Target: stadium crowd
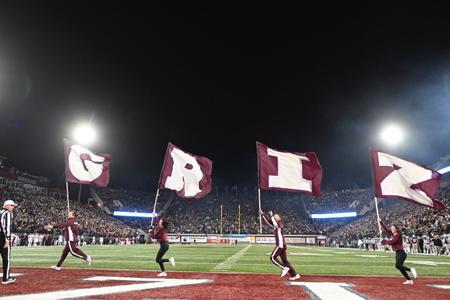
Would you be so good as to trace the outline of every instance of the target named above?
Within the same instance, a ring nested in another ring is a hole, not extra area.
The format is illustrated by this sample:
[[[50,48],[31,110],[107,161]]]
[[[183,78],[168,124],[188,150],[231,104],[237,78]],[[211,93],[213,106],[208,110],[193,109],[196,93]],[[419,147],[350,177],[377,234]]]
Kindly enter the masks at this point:
[[[149,211],[149,203],[154,199],[154,195],[146,192],[141,191],[122,189],[118,189],[104,188],[102,189],[96,189],[96,191],[102,200],[104,205],[108,207],[112,211],[127,211],[142,212]]]
[[[18,245],[47,245],[54,244],[61,234],[60,232],[56,232],[49,233],[43,229],[43,224],[55,224],[64,220],[67,216],[67,207],[66,201],[62,201],[51,196],[47,193],[30,189],[10,189],[0,188],[1,200],[8,199],[14,199],[19,205],[14,214],[14,232],[17,234]],[[78,218],[80,225],[80,232],[81,242],[92,243],[93,237],[96,237],[98,243],[102,239],[105,244],[118,242],[122,238],[129,238],[131,239],[136,237],[136,229],[130,227],[118,220],[109,216],[102,211],[85,205],[80,205],[72,201],[71,208],[76,209],[78,214]]]
[[[352,246],[367,249],[378,248],[378,232],[371,189],[348,189],[334,192],[324,192],[318,197],[302,194],[273,191],[261,191],[262,208],[267,211],[272,210],[282,215],[286,234],[317,234],[329,236],[328,243],[333,246]],[[158,202],[157,211],[170,222],[169,232],[174,233],[220,234],[259,233],[258,205],[255,193],[249,193],[246,187],[240,190],[236,186],[232,188],[218,188],[204,198],[197,200],[178,198],[172,191],[162,192]],[[2,168],[0,175],[0,200],[13,199],[20,204],[15,213],[15,231],[18,236],[15,244],[24,245],[47,245],[61,243],[61,232],[50,233],[42,230],[45,223],[53,224],[65,220],[67,208],[64,195],[54,193],[48,188],[49,182],[45,177],[32,175],[13,168]],[[81,243],[93,244],[98,243],[109,244],[127,242],[142,242],[150,224],[148,219],[116,218],[107,213],[117,210],[141,212],[149,212],[154,198],[151,193],[121,189],[104,188],[95,190],[102,205],[80,205],[72,200],[71,207],[77,209],[80,229]],[[447,249],[450,232],[450,218],[449,209],[440,212],[403,201],[393,200],[383,200],[380,204],[380,214],[387,223],[401,225],[405,243],[410,252],[439,253],[450,253],[450,251],[439,251],[437,247],[442,243],[442,249]],[[318,221],[310,218],[311,213],[350,211],[355,211],[361,216],[355,219]],[[443,188],[437,197],[448,207],[450,203],[450,188]],[[271,233],[271,229],[263,224],[263,233]],[[95,198],[89,203],[95,203]]]
[[[245,192],[239,193],[235,190],[234,194],[226,192],[224,194],[212,193],[201,200],[190,200],[176,197],[165,210],[161,210],[163,206],[160,202],[157,210],[171,223],[170,231],[174,233],[195,233],[214,234],[259,233],[258,205],[255,196]],[[309,216],[311,211],[318,212],[320,207],[315,201],[322,205],[329,202],[333,211],[356,209],[365,205],[369,202],[368,190],[350,191],[346,190],[341,192],[325,193],[318,198],[300,194],[293,194],[282,192],[262,192],[263,209],[272,210],[279,213],[283,216],[286,234],[328,234],[350,220],[336,221],[312,221]],[[109,189],[106,191],[98,191],[104,203],[117,203],[118,198],[125,208],[133,205],[127,203],[127,197],[121,197],[122,191]],[[121,218],[129,225],[143,229],[148,228],[148,221],[125,218]],[[145,209],[143,203],[148,207],[148,198],[145,198],[135,211],[150,211]],[[269,233],[269,229],[263,224],[264,232]],[[339,194],[343,194],[342,201],[339,201]],[[159,201],[165,201],[163,196]],[[240,219],[238,213],[240,205]],[[134,197],[133,202],[138,203]]]
[[[445,188],[440,191],[437,197],[447,208],[442,211],[437,211],[433,209],[403,201],[384,199],[380,204],[380,217],[388,224],[398,225],[401,229],[405,244],[414,252],[434,254],[440,254],[435,245],[441,246],[445,253],[450,254],[450,250],[447,246],[450,238],[450,216],[449,212],[450,198],[450,188]],[[358,240],[369,240],[379,238],[379,231],[376,219],[376,211],[371,211],[359,219],[344,226],[333,232],[330,236],[331,240],[336,241],[341,244],[353,244]]]

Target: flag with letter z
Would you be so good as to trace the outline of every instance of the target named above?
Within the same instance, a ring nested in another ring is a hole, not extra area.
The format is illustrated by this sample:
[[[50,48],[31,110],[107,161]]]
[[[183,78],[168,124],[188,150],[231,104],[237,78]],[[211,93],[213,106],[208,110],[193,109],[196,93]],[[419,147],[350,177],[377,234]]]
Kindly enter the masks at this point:
[[[261,143],[257,142],[258,174],[259,188],[264,189],[283,190],[293,192],[304,192],[316,196],[320,196],[320,188],[323,174],[321,166],[315,153],[311,152],[301,153],[284,151],[271,148]]]
[[[441,176],[438,172],[434,170],[380,151],[370,149],[372,166],[375,196],[385,198],[396,198],[413,202],[440,210],[445,208],[441,202],[435,199],[435,197],[440,185]]]

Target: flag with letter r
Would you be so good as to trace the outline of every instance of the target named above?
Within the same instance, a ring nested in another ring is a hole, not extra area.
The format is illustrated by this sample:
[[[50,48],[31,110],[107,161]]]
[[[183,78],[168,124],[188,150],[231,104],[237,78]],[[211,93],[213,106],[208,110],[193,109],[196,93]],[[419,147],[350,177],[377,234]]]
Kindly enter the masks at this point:
[[[437,171],[417,164],[374,149],[370,149],[370,153],[371,157],[375,196],[385,198],[396,198],[413,202],[440,210],[445,208],[441,202],[434,198],[439,188],[441,176]]]
[[[178,196],[185,198],[201,198],[207,195],[212,189],[212,180],[211,176],[212,170],[212,161],[208,158],[191,154],[183,151],[169,142],[167,149],[163,167],[159,184],[159,188],[166,189],[175,190]]]
[[[321,166],[315,153],[313,152],[300,153],[283,151],[270,148],[262,143],[256,142],[257,149],[259,188],[265,189],[281,190],[295,192],[304,192],[315,196],[319,196],[322,177],[323,172]]]
[[[99,187],[105,187],[108,185],[110,177],[110,165],[112,158],[110,154],[95,154],[88,149],[80,145],[75,144],[71,141],[67,139],[64,139],[65,153],[65,174],[67,182],[85,184],[93,184]]]

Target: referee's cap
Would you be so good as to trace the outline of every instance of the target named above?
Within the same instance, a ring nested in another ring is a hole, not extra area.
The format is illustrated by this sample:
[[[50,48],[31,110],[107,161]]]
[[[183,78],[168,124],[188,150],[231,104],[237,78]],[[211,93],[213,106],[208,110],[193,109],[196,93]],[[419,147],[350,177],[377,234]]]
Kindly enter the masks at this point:
[[[3,205],[3,207],[4,207],[8,205],[17,206],[17,202],[16,204],[13,200],[6,200]]]

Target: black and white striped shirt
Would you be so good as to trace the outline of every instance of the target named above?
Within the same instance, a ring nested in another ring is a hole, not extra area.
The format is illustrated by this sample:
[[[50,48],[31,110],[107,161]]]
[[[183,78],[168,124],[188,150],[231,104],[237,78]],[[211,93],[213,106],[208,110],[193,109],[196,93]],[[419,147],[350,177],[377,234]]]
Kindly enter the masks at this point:
[[[0,212],[0,226],[1,232],[5,237],[6,240],[10,241],[11,239],[11,228],[12,212],[8,211],[10,210],[2,209]]]

